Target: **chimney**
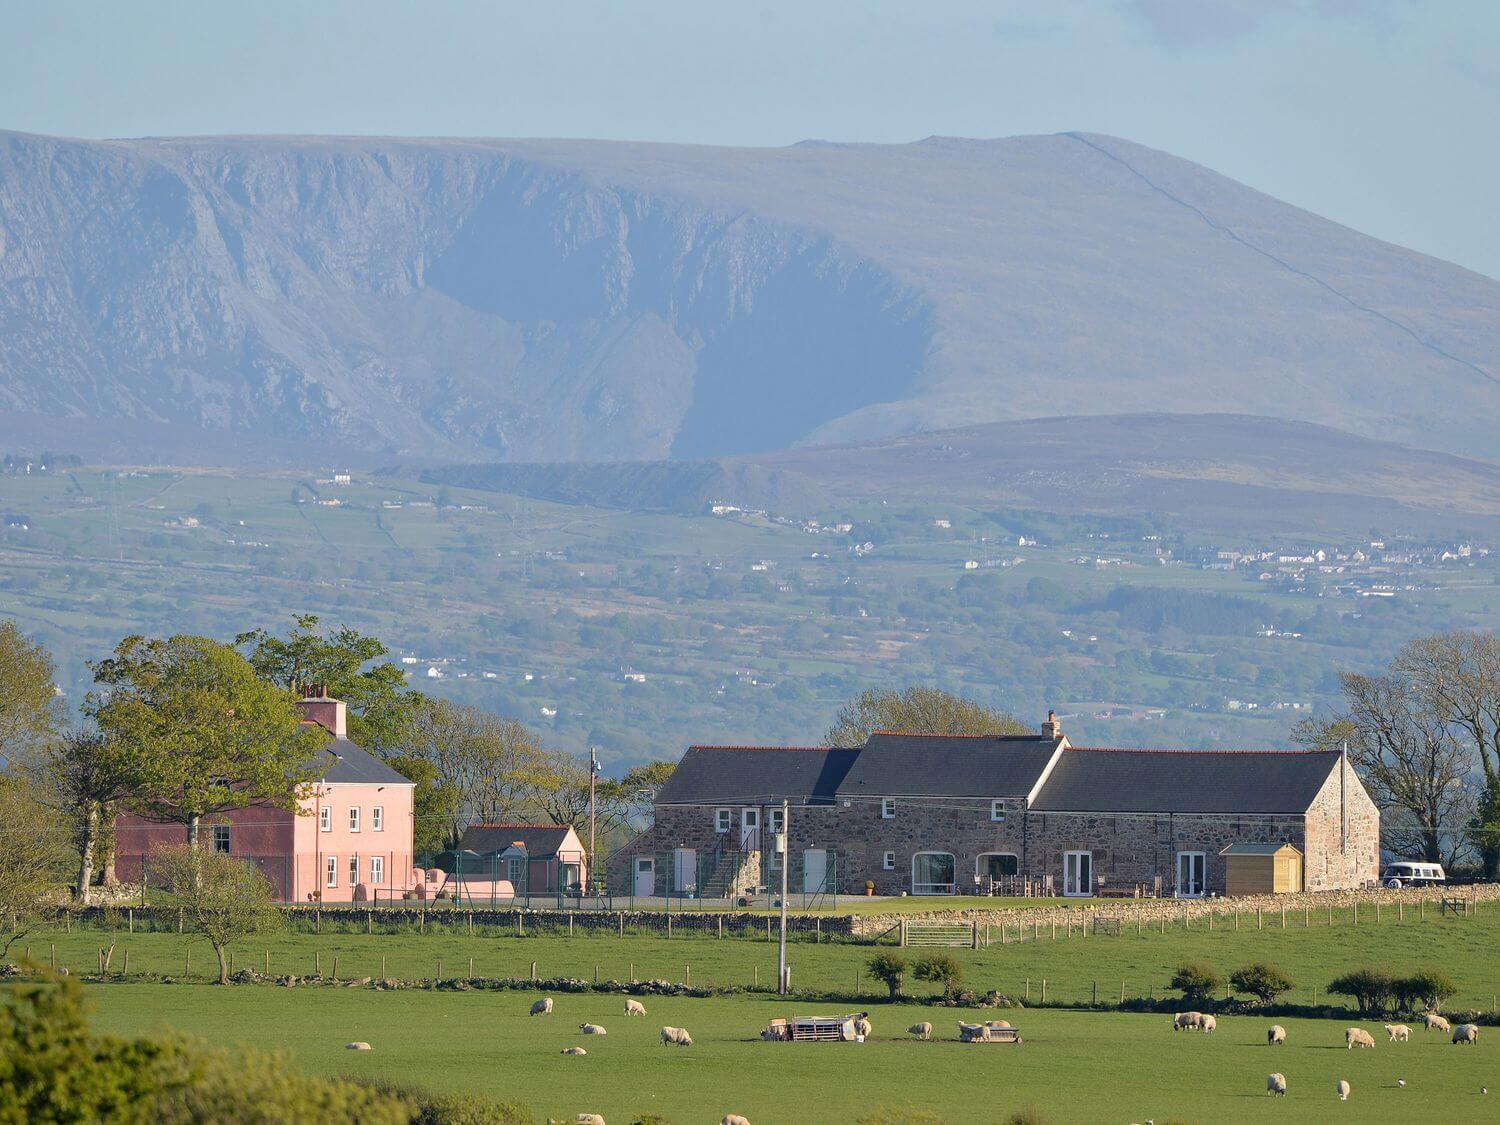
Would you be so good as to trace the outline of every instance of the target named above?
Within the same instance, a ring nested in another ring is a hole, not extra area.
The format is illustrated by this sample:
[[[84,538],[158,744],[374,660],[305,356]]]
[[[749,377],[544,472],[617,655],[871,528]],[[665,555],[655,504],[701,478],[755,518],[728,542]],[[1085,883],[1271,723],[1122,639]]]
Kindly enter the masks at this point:
[[[1060,722],[1056,718],[1054,711],[1049,710],[1046,722],[1042,725],[1042,733],[1044,738],[1051,740],[1056,740],[1062,735]]]
[[[302,697],[295,701],[304,721],[317,723],[337,738],[347,738],[347,716],[346,705],[343,701],[332,698],[327,694],[326,684],[302,685]]]

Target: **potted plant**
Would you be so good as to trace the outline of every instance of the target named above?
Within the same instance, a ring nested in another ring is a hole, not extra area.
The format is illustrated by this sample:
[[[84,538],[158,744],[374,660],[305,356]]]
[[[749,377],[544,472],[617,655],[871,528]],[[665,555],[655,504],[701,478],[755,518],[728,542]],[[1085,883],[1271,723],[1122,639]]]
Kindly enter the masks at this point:
[[[875,888],[874,880],[867,880],[865,883],[865,893],[866,897],[873,897]]]

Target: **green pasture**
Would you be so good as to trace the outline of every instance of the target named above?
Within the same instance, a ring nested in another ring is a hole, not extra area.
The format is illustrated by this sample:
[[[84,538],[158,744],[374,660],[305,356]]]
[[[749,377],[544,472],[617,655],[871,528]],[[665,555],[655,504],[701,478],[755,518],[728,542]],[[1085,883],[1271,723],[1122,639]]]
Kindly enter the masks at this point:
[[[1378,925],[1367,911],[1356,926],[1349,911],[1338,912],[1331,927],[1326,915],[1291,913],[1283,930],[1279,915],[1266,915],[1259,930],[1253,912],[1240,915],[1239,927],[1222,915],[1211,931],[1200,917],[1185,929],[1180,920],[1161,931],[1158,923],[1122,924],[1120,935],[1086,934],[1082,923],[1053,927],[1008,927],[1004,941],[997,925],[987,948],[947,950],[964,966],[966,986],[1039,1001],[1045,979],[1048,1001],[1071,1003],[1168,994],[1165,989],[1176,965],[1188,959],[1207,961],[1225,974],[1256,959],[1274,962],[1297,984],[1288,1002],[1326,1002],[1325,986],[1337,975],[1363,965],[1380,965],[1398,973],[1429,967],[1446,971],[1461,988],[1449,1007],[1493,1011],[1500,988],[1500,908],[1465,918],[1407,911],[1401,922],[1386,908]],[[235,946],[236,966],[304,976],[318,970],[345,979],[382,974],[401,978],[530,976],[533,961],[540,977],[659,979],[720,987],[773,982],[777,947],[756,924],[755,937],[627,932],[623,939],[613,931],[516,935],[514,925],[478,926],[470,937],[465,914],[433,915],[423,935],[410,928],[366,934],[357,918],[341,934],[329,917],[319,932],[286,932]],[[127,933],[123,917],[116,927],[39,931],[11,951],[13,957],[29,950],[43,964],[52,956],[76,973],[95,971],[100,947],[115,943],[111,969],[123,970],[127,952],[130,972],[202,978],[214,967],[211,951],[203,940],[173,932]],[[788,947],[797,989],[881,994],[863,968],[874,948],[854,942],[801,940]],[[930,987],[908,978],[908,993],[930,995]]]
[[[840,1007],[755,997],[646,999],[648,1016],[626,1019],[618,995],[559,995],[551,1016],[529,1017],[530,993],[318,990],[195,985],[113,984],[88,988],[97,1028],[126,1035],[176,1030],[219,1045],[241,1042],[288,1051],[297,1065],[313,1073],[392,1078],[441,1090],[466,1090],[529,1103],[540,1116],[568,1120],[592,1111],[615,1123],[653,1112],[674,1123],[712,1123],[731,1111],[756,1123],[845,1123],[880,1107],[910,1105],[935,1111],[948,1121],[995,1121],[1023,1106],[1034,1107],[1052,1122],[1400,1120],[1485,1120],[1490,1105],[1480,1086],[1500,1087],[1496,1044],[1483,1035],[1477,1047],[1453,1047],[1442,1034],[1416,1031],[1408,1044],[1387,1044],[1378,1024],[1363,1023],[1378,1039],[1375,1050],[1346,1051],[1339,1021],[1282,1020],[1290,1041],[1277,1049],[1265,1045],[1266,1018],[1225,1017],[1214,1034],[1172,1033],[1167,1016],[1046,1010],[1002,1012],[1023,1032],[1022,1045],[960,1045],[954,1009],[870,1005],[875,1035],[865,1044],[762,1043],[756,1035],[773,1015],[834,1014]],[[658,1045],[658,1029],[666,1024],[687,1028],[695,1041],[690,1049]],[[1290,1091],[1285,1099],[1267,1096],[1264,1078],[1272,1070],[1286,1074]],[[934,1024],[935,1042],[913,1042],[903,1031],[918,1019]],[[576,1026],[585,1021],[604,1025],[606,1037],[582,1036]],[[1333,1088],[1340,1078],[1352,1084],[1350,1102],[1339,1103]],[[351,1039],[371,1042],[369,1053],[344,1050]],[[585,1058],[560,1055],[571,1044],[587,1047]]]

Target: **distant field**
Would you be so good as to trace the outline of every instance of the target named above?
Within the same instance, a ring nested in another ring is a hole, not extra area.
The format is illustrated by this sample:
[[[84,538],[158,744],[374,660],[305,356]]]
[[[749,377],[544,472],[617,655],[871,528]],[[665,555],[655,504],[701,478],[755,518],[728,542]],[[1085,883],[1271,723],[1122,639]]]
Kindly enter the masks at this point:
[[[86,991],[101,1030],[130,1034],[173,1028],[218,1044],[241,1042],[287,1049],[298,1066],[316,1073],[376,1076],[521,1100],[542,1115],[570,1121],[580,1111],[600,1113],[613,1123],[655,1112],[676,1125],[716,1122],[724,1112],[739,1112],[755,1123],[846,1123],[875,1108],[904,1105],[928,1108],[951,1122],[992,1122],[1023,1106],[1036,1107],[1050,1122],[1201,1121],[1480,1121],[1491,1107],[1478,1089],[1497,1084],[1496,1043],[1484,1037],[1476,1048],[1456,1048],[1438,1033],[1415,1032],[1410,1043],[1388,1045],[1378,1024],[1363,1023],[1379,1040],[1374,1050],[1345,1051],[1342,1022],[1285,1020],[1290,1042],[1280,1049],[1265,1046],[1266,1018],[1225,1017],[1214,1035],[1174,1034],[1165,1015],[1008,1010],[1026,1040],[1019,1046],[957,1044],[954,1009],[870,1004],[875,1038],[866,1044],[766,1044],[755,1037],[772,1016],[835,1013],[841,1008],[756,998],[647,1000],[647,1018],[625,1019],[618,996],[559,996],[551,1017],[528,1017],[531,994],[328,991],[136,984],[92,986]],[[686,1027],[695,1038],[692,1048],[659,1047],[656,1033],[663,1024]],[[916,1043],[901,1034],[918,1019],[932,1022],[940,1041]],[[1265,1075],[1274,1069],[1288,1076],[1287,1098],[1265,1094]],[[585,1020],[606,1026],[606,1038],[584,1037],[575,1028]],[[1354,1088],[1348,1104],[1337,1102],[1333,1086],[1343,1078]],[[372,1043],[371,1053],[347,1052],[343,1044],[356,1038]],[[584,1059],[559,1055],[569,1044],[587,1047]]]

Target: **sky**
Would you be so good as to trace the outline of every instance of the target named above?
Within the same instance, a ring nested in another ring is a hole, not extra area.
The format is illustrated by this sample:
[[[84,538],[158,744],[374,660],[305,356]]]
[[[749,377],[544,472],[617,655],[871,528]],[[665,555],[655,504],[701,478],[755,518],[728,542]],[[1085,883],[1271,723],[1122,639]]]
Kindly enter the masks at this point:
[[[806,139],[903,143],[934,135],[990,137],[1078,130],[1108,133],[1172,152],[1353,228],[1500,277],[1500,0],[728,0],[493,0],[489,2],[362,0],[96,0],[0,0],[0,129],[91,138],[246,133],[581,137],[774,147]]]

